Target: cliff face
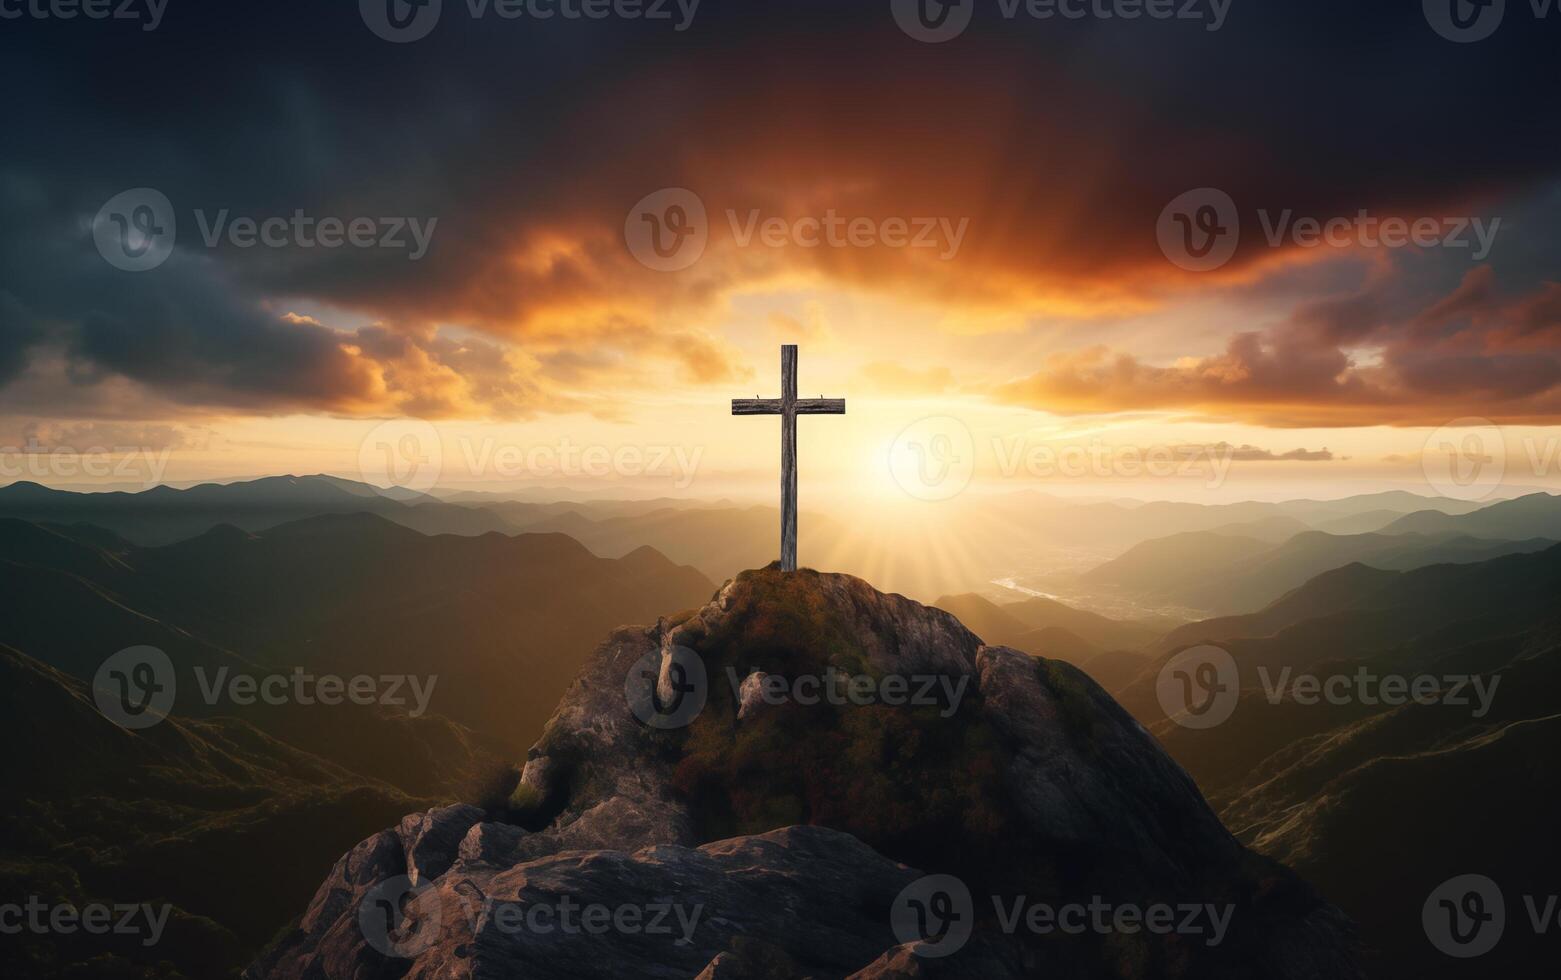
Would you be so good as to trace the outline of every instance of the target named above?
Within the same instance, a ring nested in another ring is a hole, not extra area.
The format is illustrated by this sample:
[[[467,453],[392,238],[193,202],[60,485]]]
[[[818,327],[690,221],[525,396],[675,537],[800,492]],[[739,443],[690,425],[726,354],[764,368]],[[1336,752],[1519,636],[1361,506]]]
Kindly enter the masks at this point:
[[[844,576],[764,570],[740,575],[699,610],[644,628],[618,630],[593,654],[533,750],[505,815],[460,806],[412,816],[344,855],[296,928],[251,969],[254,977],[978,976],[1347,978],[1358,975],[1349,925],[1290,872],[1247,851],[1226,832],[1189,779],[1142,728],[1080,671],[982,642],[951,616]],[[562,929],[557,922],[570,909],[600,908],[605,928]],[[666,932],[643,927],[659,910]]]

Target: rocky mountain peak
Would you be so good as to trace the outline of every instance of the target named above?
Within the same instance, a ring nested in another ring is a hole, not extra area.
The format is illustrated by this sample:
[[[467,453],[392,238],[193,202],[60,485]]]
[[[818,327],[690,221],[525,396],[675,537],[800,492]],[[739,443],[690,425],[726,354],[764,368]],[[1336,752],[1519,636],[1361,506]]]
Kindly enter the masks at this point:
[[[700,608],[612,634],[591,657],[533,748],[504,813],[462,806],[412,816],[344,855],[299,924],[251,970],[254,977],[918,976],[1305,977],[1358,976],[1348,923],[1287,870],[1247,851],[1227,833],[1185,773],[1090,679],[1072,666],[985,644],[952,616],[847,576],[772,569],[742,573]],[[538,929],[532,914],[569,904],[611,908],[613,926],[595,934]],[[1154,909],[1207,910],[1211,928],[1193,932],[1122,925]],[[1041,928],[1031,910],[1092,906],[1111,911],[1080,932]],[[656,937],[626,921],[659,904],[684,912],[683,927]]]

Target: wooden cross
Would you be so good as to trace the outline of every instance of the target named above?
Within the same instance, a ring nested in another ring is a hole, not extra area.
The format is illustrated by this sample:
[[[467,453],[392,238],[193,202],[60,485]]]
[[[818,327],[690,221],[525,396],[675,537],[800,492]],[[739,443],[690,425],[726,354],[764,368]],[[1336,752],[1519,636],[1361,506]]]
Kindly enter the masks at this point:
[[[782,571],[795,571],[797,567],[797,500],[798,492],[796,438],[798,415],[821,414],[846,414],[845,399],[798,399],[797,394],[797,367],[798,349],[796,345],[782,345],[781,352],[782,396],[778,399],[732,399],[732,415],[780,415],[782,423],[781,460],[781,565]]]

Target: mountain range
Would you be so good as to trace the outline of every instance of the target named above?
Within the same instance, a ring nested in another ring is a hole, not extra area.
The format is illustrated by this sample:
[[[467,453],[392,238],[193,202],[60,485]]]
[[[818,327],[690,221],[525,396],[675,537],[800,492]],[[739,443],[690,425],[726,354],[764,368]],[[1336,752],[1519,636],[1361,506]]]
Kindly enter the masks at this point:
[[[448,794],[415,795],[297,748],[237,718],[186,719],[174,717],[140,733],[123,730],[98,712],[90,686],[8,646],[0,645],[0,729],[9,747],[0,768],[0,880],[6,895],[74,905],[148,903],[167,911],[166,931],[155,946],[144,945],[142,935],[8,934],[0,945],[0,974],[10,977],[83,976],[117,978],[226,976],[239,968],[291,913],[323,867],[365,831],[412,807],[437,803]],[[409,754],[407,770],[434,762],[434,772],[455,773],[470,765],[459,740],[434,745],[427,761]],[[383,739],[377,749],[384,755],[405,748],[405,740]]]
[[[68,525],[89,523],[143,547],[178,542],[224,524],[254,532],[325,514],[370,513],[426,534],[565,533],[602,557],[618,558],[646,545],[718,582],[774,559],[780,518],[776,507],[683,499],[617,500],[601,497],[550,500],[474,491],[423,494],[319,475],[274,477],[177,489],[158,487],[140,492],[74,493],[23,482],[0,488],[0,517]],[[1213,531],[1278,543],[1306,529],[1343,533],[1344,523],[1365,521],[1369,532],[1424,509],[1456,517],[1479,509],[1480,505],[1395,491],[1327,501],[1249,502],[1213,505],[1168,502],[1084,501],[1027,491],[944,501],[933,523],[912,502],[876,507],[850,517],[807,511],[803,515],[805,562],[862,575],[884,587],[929,601],[946,594],[991,590],[991,582],[1036,570],[1045,578],[1057,572],[1082,573],[1150,539],[1186,532]]]
[[[185,489],[158,486],[141,492],[89,493],[62,491],[23,481],[0,488],[0,517],[57,524],[88,524],[114,532],[126,540],[148,547],[188,539],[222,524],[249,531],[260,531],[297,520],[329,514],[372,513],[427,534],[474,534],[515,530],[493,514],[419,495],[407,498],[363,484],[326,476],[297,477],[283,476],[229,484],[204,484]]]
[[[1132,594],[1142,602],[1169,605],[1220,616],[1258,610],[1323,572],[1357,562],[1384,569],[1401,570],[1452,562],[1476,562],[1506,554],[1539,551],[1556,544],[1556,540],[1537,536],[1518,540],[1492,540],[1452,531],[1433,533],[1379,533],[1340,535],[1319,531],[1303,531],[1278,544],[1221,532],[1189,532],[1145,542],[1080,577],[1082,582],[1097,587],[1117,588]]]
[[[905,872],[968,869],[987,888],[1015,868],[1063,890],[1126,884],[1141,897],[1165,894],[1163,869],[1225,853],[1200,882],[1285,896],[1263,916],[1270,926],[1307,920],[1301,963],[1320,956],[1317,976],[1353,975],[1352,919],[1372,977],[1520,976],[1545,953],[1542,937],[1514,927],[1496,952],[1470,964],[1446,959],[1426,943],[1420,907],[1440,882],[1475,871],[1502,882],[1515,919],[1523,895],[1550,895],[1560,866],[1540,801],[1554,796],[1561,577],[1557,498],[1539,494],[1482,507],[1404,495],[1209,507],[1007,497],[968,509],[937,534],[970,533],[953,551],[927,527],[871,558],[872,528],[814,522],[816,555],[844,554],[921,588],[972,581],[1044,540],[1078,551],[1073,572],[1035,574],[1145,612],[1119,617],[1011,589],[947,589],[930,609],[838,576],[747,574],[717,593],[714,570],[773,548],[775,511],[720,502],[516,500],[381,493],[350,482],[308,476],[149,494],[65,495],[24,484],[0,489],[0,696],[12,745],[0,776],[6,809],[0,871],[8,893],[170,904],[169,939],[162,947],[37,936],[3,946],[0,973],[24,977],[92,966],[103,977],[229,976],[267,947],[251,975],[308,975],[342,952],[312,930],[364,894],[344,866],[406,871],[425,858],[440,890],[550,873],[613,895],[627,879],[705,882],[762,868],[780,888],[743,901],[813,909],[809,935],[846,921],[862,976],[906,976],[926,967],[871,915]],[[682,733],[645,734],[607,704],[623,705],[622,658],[671,643],[733,668],[882,670],[929,655],[943,677],[970,676],[978,714],[896,728],[892,717],[781,712],[757,722],[715,690],[711,718]],[[298,668],[321,674],[438,676],[424,713],[386,705],[255,705],[198,697],[204,677],[284,675]],[[985,934],[957,961],[969,975],[1181,975],[1164,948],[1107,949],[1088,943],[1038,950]],[[165,650],[178,673],[173,715],[150,729],[126,732],[99,714],[92,685],[105,656],[138,644]],[[1238,677],[1232,717],[1209,731],[1184,727],[1162,706],[1161,671],[1178,653],[1210,643],[1230,653]],[[685,952],[713,977],[848,973],[776,918],[760,919],[758,945],[726,937]],[[1355,695],[1313,704],[1273,685],[1303,675],[1352,687],[1362,675],[1487,693],[1466,703],[1392,704]],[[576,963],[577,949],[526,950],[491,934],[464,938],[495,964]],[[917,571],[908,555],[937,541],[943,555],[996,554]],[[991,672],[1035,663],[1042,688],[1021,694]],[[1171,813],[1174,832],[1126,819],[1121,807]],[[1247,975],[1216,958],[1192,975]],[[347,951],[364,977],[379,969],[359,945]],[[1087,522],[1116,523],[1086,549]],[[856,896],[850,909],[828,902],[828,887]],[[1224,850],[1222,823],[1245,850]]]
[[[1423,534],[1454,533],[1477,537],[1510,539],[1528,537],[1545,537],[1561,540],[1561,496],[1545,493],[1533,493],[1515,499],[1499,501],[1477,510],[1462,514],[1450,513],[1439,510],[1420,510],[1400,518],[1383,528],[1388,534],[1419,533]]]
[[[1159,642],[1163,655],[1116,696],[1193,775],[1227,825],[1247,844],[1297,869],[1356,919],[1374,951],[1372,975],[1403,977],[1524,976],[1546,956],[1543,938],[1513,918],[1498,950],[1468,964],[1448,959],[1427,944],[1419,908],[1436,887],[1460,874],[1479,873],[1497,882],[1510,897],[1552,894],[1561,856],[1533,801],[1552,798],[1561,787],[1556,746],[1556,676],[1561,667],[1561,549],[1561,544],[1540,552],[1395,572],[1355,563],[1320,575],[1256,613],[1184,625]],[[1239,674],[1231,719],[1207,730],[1185,727],[1166,714],[1158,699],[1160,669],[1179,651],[1210,642],[1229,652]],[[1298,674],[1342,692],[1337,698],[1298,695]],[[1389,677],[1427,692],[1421,703],[1385,686]]]
[[[1110,691],[1139,675],[1148,666],[1149,656],[1145,651],[1173,624],[1114,620],[1041,597],[998,605],[979,595],[969,594],[939,598],[935,607],[950,612],[987,641],[1045,658],[1064,661],[1077,667]]]
[[[12,599],[74,624],[65,635],[46,617],[12,617],[0,626],[0,640],[86,680],[109,652],[139,644],[164,647],[182,668],[288,670],[300,665],[322,672],[439,675],[436,712],[518,748],[534,737],[595,636],[621,623],[694,603],[716,588],[707,578],[644,547],[620,559],[600,559],[569,537],[556,534],[424,535],[369,513],[318,516],[253,534],[224,524],[182,542],[148,549],[94,529],[0,520],[0,572]],[[180,681],[195,691],[193,672]]]
[[[222,976],[237,970],[304,900],[329,862],[355,839],[412,808],[480,796],[522,756],[598,637],[621,624],[704,602],[716,588],[708,579],[647,549],[605,560],[563,535],[425,535],[368,512],[320,515],[254,532],[222,524],[174,544],[142,547],[102,528],[0,519],[0,694],[9,746],[0,769],[5,821],[0,857],[8,894],[170,904],[170,939],[156,950],[84,937],[38,937],[5,946],[0,975],[62,975],[74,964],[97,961],[95,977]],[[117,650],[154,646],[170,659],[177,693],[170,717],[145,730],[122,730],[96,708],[98,667]],[[406,692],[423,683],[426,712],[407,693],[368,704],[269,703],[236,697],[218,678],[289,679],[296,674],[392,680]],[[158,972],[166,959],[178,972]]]

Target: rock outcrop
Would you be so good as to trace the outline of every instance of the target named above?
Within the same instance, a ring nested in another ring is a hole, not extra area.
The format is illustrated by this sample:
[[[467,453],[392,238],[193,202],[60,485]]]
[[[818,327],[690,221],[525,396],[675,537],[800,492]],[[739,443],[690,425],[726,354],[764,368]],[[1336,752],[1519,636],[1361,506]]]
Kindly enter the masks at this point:
[[[1245,850],[1220,824],[1190,779],[1115,702],[1076,668],[984,644],[951,616],[844,576],[770,569],[742,574],[691,615],[610,635],[573,684],[525,765],[511,810],[501,814],[457,806],[410,817],[343,856],[295,929],[251,968],[251,977],[931,977],[1351,978],[1359,975],[1349,923],[1290,872]],[[594,908],[598,928],[562,929],[559,916]],[[665,909],[660,933],[643,928],[651,909]],[[1167,929],[1146,926],[1159,909],[1172,910]],[[1071,907],[1089,921],[1072,929]]]

